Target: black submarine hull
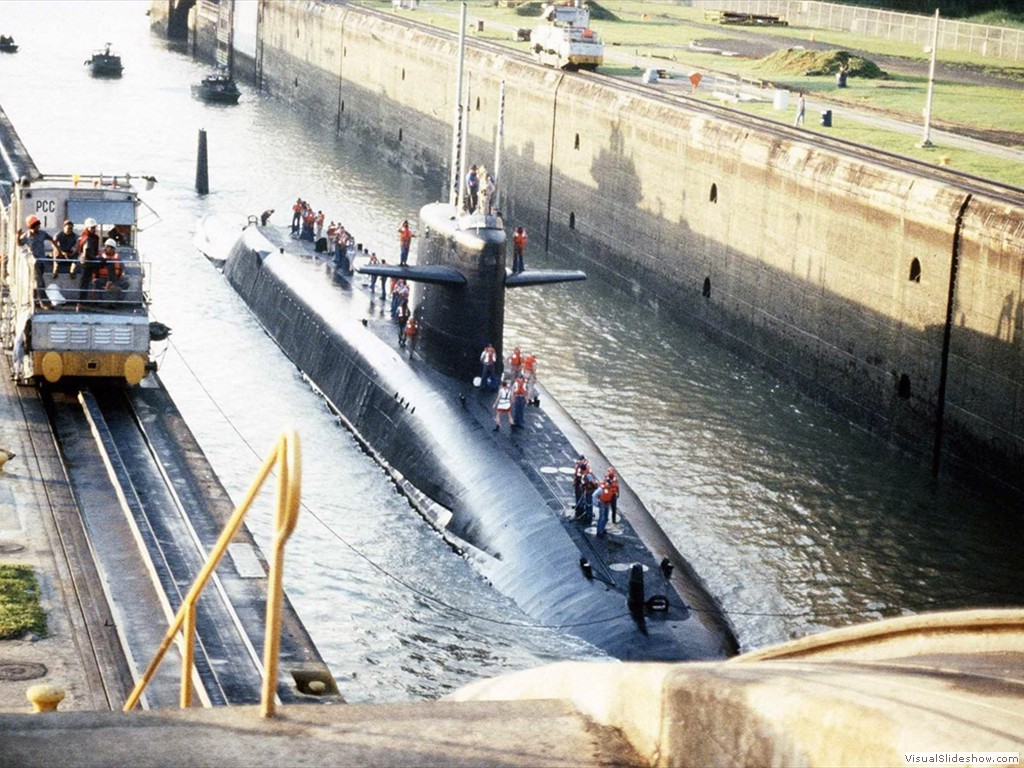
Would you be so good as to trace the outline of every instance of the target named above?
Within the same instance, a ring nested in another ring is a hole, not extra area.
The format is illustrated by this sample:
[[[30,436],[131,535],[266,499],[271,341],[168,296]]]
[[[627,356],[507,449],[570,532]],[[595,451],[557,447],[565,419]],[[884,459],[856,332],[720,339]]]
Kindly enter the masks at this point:
[[[249,225],[224,257],[223,273],[281,349],[316,386],[367,450],[391,475],[425,518],[473,563],[490,582],[536,621],[582,638],[612,656],[625,660],[671,661],[725,657],[737,652],[737,642],[722,612],[641,505],[630,514],[638,520],[637,530],[651,528],[658,552],[639,541],[621,543],[627,563],[612,563],[566,515],[569,478],[559,478],[561,496],[547,484],[536,468],[510,454],[508,433],[492,434],[493,423],[482,418],[481,395],[460,380],[398,354],[394,344],[377,335],[344,304],[353,288],[333,275],[325,280],[322,266],[312,266],[313,255],[274,231]],[[646,595],[666,595],[665,605],[654,611],[627,607],[629,563],[639,562],[646,573]],[[596,447],[586,441],[578,448],[556,427],[548,425],[565,445],[564,456],[586,447],[593,461]],[[581,567],[583,558],[593,562],[590,579]],[[676,566],[674,571],[658,567],[665,556]],[[623,498],[632,494],[624,484]],[[206,254],[219,263],[218,254]]]

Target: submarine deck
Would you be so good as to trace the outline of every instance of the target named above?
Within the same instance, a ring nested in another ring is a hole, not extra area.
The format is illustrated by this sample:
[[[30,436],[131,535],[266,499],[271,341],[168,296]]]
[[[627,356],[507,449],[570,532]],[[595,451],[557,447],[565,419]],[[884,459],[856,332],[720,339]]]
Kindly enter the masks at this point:
[[[287,227],[266,226],[258,230],[283,253],[309,261],[309,267],[321,270],[352,318],[359,321],[378,338],[403,354],[413,369],[439,391],[449,393],[453,402],[461,401],[468,417],[476,422],[501,455],[526,475],[590,566],[593,579],[622,594],[624,614],[632,564],[640,564],[644,571],[644,594],[649,603],[653,595],[666,597],[667,610],[647,610],[643,622],[690,622],[703,626],[701,647],[692,647],[692,658],[707,658],[710,646],[715,646],[711,656],[731,656],[738,650],[734,634],[720,608],[708,599],[703,583],[653,519],[643,503],[621,476],[617,523],[609,522],[606,536],[598,539],[594,523],[584,523],[576,513],[572,481],[574,465],[579,454],[586,455],[596,475],[602,477],[610,462],[578,424],[555,401],[540,382],[537,390],[541,405],[527,406],[525,423],[520,429],[493,431],[495,392],[481,390],[468,381],[463,386],[421,361],[417,354],[398,347],[398,324],[390,315],[390,297],[382,299],[380,283],[371,294],[369,276],[336,270],[328,254],[317,253],[312,243],[291,238]],[[365,262],[364,253],[348,253],[356,269]],[[660,565],[664,557],[673,567],[664,571]],[[581,579],[586,578],[580,565],[573,563]]]

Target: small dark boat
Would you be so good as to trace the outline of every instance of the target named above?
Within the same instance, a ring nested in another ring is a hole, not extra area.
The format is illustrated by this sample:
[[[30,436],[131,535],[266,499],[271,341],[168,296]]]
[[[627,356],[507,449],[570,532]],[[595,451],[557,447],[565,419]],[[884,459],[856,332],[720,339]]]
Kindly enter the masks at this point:
[[[4,35],[0,35],[0,52],[7,53],[14,53],[18,51],[18,46],[14,41],[13,37]]]
[[[123,70],[120,56],[111,52],[111,44],[107,43],[104,49],[95,51],[85,64],[89,65],[92,76],[97,77],[121,77]]]
[[[227,73],[217,73],[206,76],[200,83],[190,86],[194,97],[207,102],[227,104],[237,104],[241,94],[234,80]]]

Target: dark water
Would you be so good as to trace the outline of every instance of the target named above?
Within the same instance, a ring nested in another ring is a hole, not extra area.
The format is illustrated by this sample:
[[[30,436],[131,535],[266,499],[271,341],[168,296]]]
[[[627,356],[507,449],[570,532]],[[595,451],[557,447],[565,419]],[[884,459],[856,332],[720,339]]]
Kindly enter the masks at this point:
[[[46,3],[47,13],[62,23],[39,26],[39,3],[0,3],[0,28],[22,45],[19,54],[0,57],[0,101],[44,173],[150,173],[160,182],[145,198],[162,219],[141,238],[153,277],[154,316],[175,329],[161,356],[161,375],[229,491],[238,499],[282,428],[297,428],[304,447],[304,512],[288,554],[287,589],[347,696],[353,702],[433,698],[473,679],[561,659],[600,657],[585,645],[534,625],[430,532],[270,341],[222,278],[191,245],[196,219],[213,213],[237,222],[268,207],[278,210],[272,220],[284,224],[291,201],[302,195],[388,260],[398,254],[393,230],[439,190],[378,162],[372,150],[305,123],[282,105],[247,90],[237,108],[210,107],[191,100],[188,88],[205,70],[149,35],[144,2]],[[1023,514],[929,477],[927,467],[896,452],[709,342],[698,330],[652,314],[594,281],[509,294],[505,341],[537,352],[545,384],[601,445],[728,612],[746,649],[869,619],[934,610],[1024,603]],[[125,75],[120,81],[93,81],[81,62],[108,39],[124,55]],[[211,194],[201,199],[192,192],[198,129],[209,132]],[[261,507],[250,527],[266,542],[270,515]]]

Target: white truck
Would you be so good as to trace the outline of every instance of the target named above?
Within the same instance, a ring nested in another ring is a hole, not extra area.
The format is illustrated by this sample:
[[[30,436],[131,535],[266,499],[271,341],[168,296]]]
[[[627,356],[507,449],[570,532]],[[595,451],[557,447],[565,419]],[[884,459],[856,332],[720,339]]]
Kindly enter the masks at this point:
[[[531,32],[530,41],[538,63],[568,70],[586,69],[593,71],[603,63],[603,44],[595,31],[589,28],[590,10],[579,0],[564,4],[548,4],[543,7],[540,24]]]

